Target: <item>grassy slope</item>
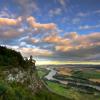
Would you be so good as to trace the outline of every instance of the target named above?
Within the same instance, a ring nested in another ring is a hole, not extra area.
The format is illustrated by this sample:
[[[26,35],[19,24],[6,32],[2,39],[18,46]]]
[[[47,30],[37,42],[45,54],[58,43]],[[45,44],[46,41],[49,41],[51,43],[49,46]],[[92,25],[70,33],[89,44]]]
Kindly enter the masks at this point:
[[[20,53],[13,50],[9,49],[5,47],[1,47],[0,45],[0,100],[65,100],[67,99],[63,97],[53,93],[50,92],[44,87],[40,89],[42,90],[38,89],[38,91],[30,89],[24,84],[19,83],[21,82],[12,81],[14,82],[9,81],[8,83],[7,79],[6,81],[7,75],[5,76],[4,74],[6,70],[9,70],[16,67],[17,68],[26,69],[31,68],[28,66],[31,62],[24,61],[23,57],[22,56]],[[33,92],[36,91],[35,93]]]
[[[32,91],[31,91],[26,87],[20,84],[13,83],[11,84],[6,84],[5,82],[1,81],[0,82],[0,100],[66,100],[66,99],[58,95],[51,93],[44,88],[44,89],[38,91],[34,94],[32,94]]]
[[[35,91],[31,91],[28,87],[23,84],[18,83],[14,82],[11,82],[9,83],[3,79],[6,79],[2,77],[6,77],[3,75],[3,71],[5,70],[0,70],[0,100],[68,100],[70,99],[66,99],[66,98],[53,93],[49,91],[44,87],[43,88],[38,90],[38,91],[35,92],[37,93],[32,93]]]

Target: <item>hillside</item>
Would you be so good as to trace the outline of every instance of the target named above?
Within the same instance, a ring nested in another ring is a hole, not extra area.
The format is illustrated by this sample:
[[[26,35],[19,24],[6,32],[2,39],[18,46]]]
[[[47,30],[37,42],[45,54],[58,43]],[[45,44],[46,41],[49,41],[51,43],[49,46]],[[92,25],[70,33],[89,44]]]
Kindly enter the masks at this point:
[[[43,84],[38,76],[37,71],[36,69],[32,69],[35,67],[30,60],[26,59],[25,61],[24,59],[20,53],[16,51],[9,49],[5,47],[0,46],[0,100],[41,100],[39,99],[44,100],[70,100],[66,98],[65,98],[53,93],[49,92]]]

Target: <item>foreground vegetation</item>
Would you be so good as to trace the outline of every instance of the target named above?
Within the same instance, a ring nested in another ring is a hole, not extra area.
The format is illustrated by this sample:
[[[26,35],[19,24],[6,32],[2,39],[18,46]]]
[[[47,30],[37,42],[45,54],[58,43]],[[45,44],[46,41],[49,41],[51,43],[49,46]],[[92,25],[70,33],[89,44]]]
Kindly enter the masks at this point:
[[[44,89],[39,90],[33,94],[32,95],[32,91],[31,91],[26,87],[23,85],[16,83],[6,84],[5,82],[1,82],[0,80],[0,100],[66,100],[66,99],[58,95],[52,93],[48,91],[44,88]]]
[[[20,53],[13,50],[9,49],[5,47],[1,47],[0,45],[0,100],[69,100],[71,99],[67,99],[63,97],[53,93],[49,91],[48,90],[42,83],[38,76],[37,72],[38,71],[32,68],[34,67],[36,67],[32,65],[32,61],[27,59],[24,60],[21,54]]]

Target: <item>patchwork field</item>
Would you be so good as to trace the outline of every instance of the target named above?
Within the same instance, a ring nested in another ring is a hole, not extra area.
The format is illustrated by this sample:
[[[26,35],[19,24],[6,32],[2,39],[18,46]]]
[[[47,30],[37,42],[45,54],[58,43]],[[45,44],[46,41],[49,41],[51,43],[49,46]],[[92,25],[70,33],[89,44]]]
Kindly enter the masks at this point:
[[[50,88],[55,92],[60,95],[67,97],[73,100],[85,100],[83,99],[88,100],[100,100],[100,94],[96,93],[93,95],[94,94],[89,94],[78,91],[76,88],[72,88],[71,86],[65,86],[61,84],[49,81],[46,81],[46,83],[47,83],[49,88]]]
[[[73,100],[84,100],[84,96],[85,98],[85,100],[100,100],[100,92],[92,88],[89,88],[83,85],[84,86],[80,86],[79,84],[79,86],[72,83],[76,83],[78,82],[84,84],[92,84],[97,85],[95,84],[99,85],[100,81],[100,70],[95,69],[91,68],[90,69],[84,68],[72,68],[60,67],[58,68],[58,67],[54,69],[57,71],[57,74],[53,77],[59,79],[59,80],[70,81],[71,79],[72,84],[65,85],[55,81],[51,81],[46,79],[44,79],[44,76],[48,74],[51,71],[49,71],[44,68],[42,70],[42,68],[38,70],[38,71],[40,78],[42,78],[50,90],[54,91],[53,92],[63,96],[67,98],[69,98]]]

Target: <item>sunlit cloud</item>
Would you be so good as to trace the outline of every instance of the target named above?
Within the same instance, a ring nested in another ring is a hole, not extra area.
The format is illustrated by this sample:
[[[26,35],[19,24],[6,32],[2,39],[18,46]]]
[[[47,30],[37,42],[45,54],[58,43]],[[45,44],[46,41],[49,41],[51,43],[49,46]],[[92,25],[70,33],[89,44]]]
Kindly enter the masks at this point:
[[[11,0],[13,1],[8,0],[5,4],[5,0],[0,3],[0,45],[5,45],[13,49],[17,50],[21,52],[23,56],[27,56],[28,58],[31,54],[35,57],[52,61],[53,60],[61,61],[72,60],[89,60],[87,59],[96,60],[100,60],[100,27],[100,1],[94,0],[90,1],[90,0],[80,2],[79,0],[77,2],[74,0],[39,0]],[[88,8],[87,9],[86,11],[84,7]]]
[[[56,29],[56,24],[52,23],[42,24],[35,21],[37,20],[33,17],[31,16],[27,18],[27,20],[30,26],[37,29],[41,29],[54,30]]]
[[[44,42],[50,43],[63,44],[69,44],[70,42],[70,40],[59,36],[57,35],[50,35],[52,36],[48,36],[43,39]]]
[[[22,20],[20,16],[19,18],[15,19],[4,18],[0,18],[0,26],[5,26],[6,25],[11,26],[15,26],[19,24],[20,24],[20,23]]]
[[[0,39],[12,39],[16,37],[21,35],[24,31],[25,30],[17,29],[7,29],[9,30],[4,31],[6,30],[1,30],[0,37]]]
[[[22,47],[24,48],[18,48],[18,49],[23,55],[24,56],[29,57],[29,55],[40,56],[51,56],[53,53],[50,51],[44,49],[34,48],[28,48]]]

